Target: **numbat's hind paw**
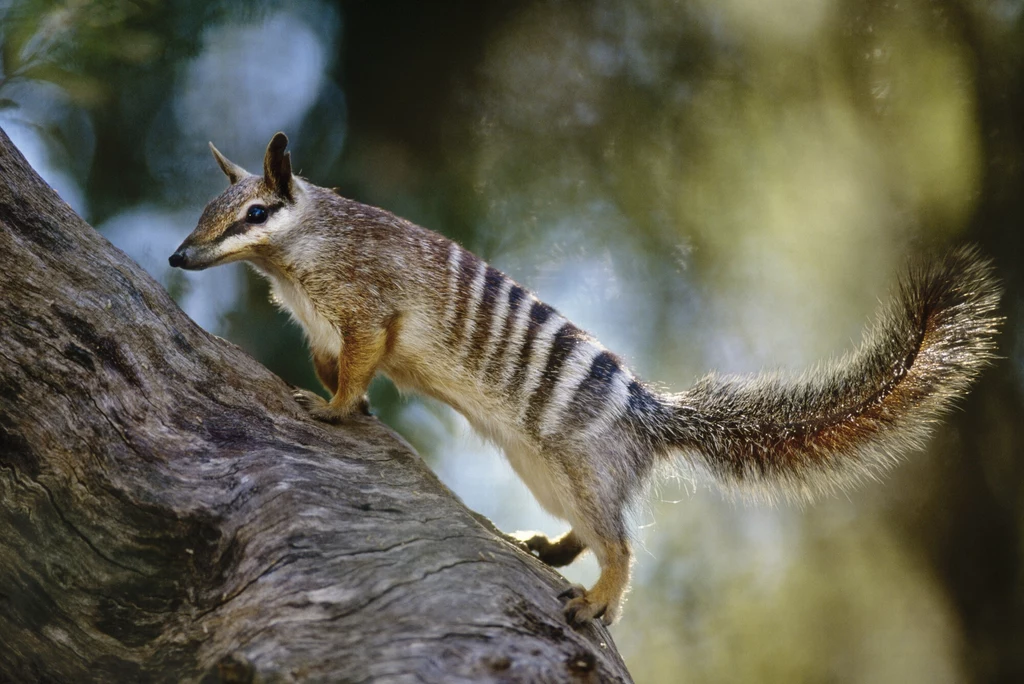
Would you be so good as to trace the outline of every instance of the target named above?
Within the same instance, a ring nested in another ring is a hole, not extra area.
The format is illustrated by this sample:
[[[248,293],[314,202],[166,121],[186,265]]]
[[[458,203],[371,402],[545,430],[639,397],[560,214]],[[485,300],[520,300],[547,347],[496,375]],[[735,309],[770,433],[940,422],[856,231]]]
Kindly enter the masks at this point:
[[[586,547],[578,540],[575,533],[571,531],[554,540],[541,533],[533,532],[520,532],[515,535],[525,546],[530,553],[546,564],[553,567],[560,567],[571,564]]]
[[[575,627],[583,626],[588,620],[600,618],[605,625],[610,625],[616,617],[615,613],[606,603],[594,601],[593,597],[582,587],[578,585],[574,585],[559,595],[559,599],[568,599],[563,608],[563,612],[569,625]]]

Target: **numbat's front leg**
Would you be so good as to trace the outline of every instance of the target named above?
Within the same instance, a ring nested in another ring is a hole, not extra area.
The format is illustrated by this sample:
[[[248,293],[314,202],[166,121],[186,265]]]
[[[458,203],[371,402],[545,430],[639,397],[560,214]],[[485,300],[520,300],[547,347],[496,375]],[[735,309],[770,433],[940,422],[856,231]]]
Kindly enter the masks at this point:
[[[384,357],[387,346],[388,332],[385,328],[370,332],[362,330],[349,331],[342,336],[343,344],[338,355],[314,353],[314,366],[318,376],[326,388],[333,393],[332,399],[328,402],[311,393],[302,392],[296,393],[296,399],[305,406],[314,419],[335,424],[348,416],[358,412],[369,415],[369,408],[366,391]]]

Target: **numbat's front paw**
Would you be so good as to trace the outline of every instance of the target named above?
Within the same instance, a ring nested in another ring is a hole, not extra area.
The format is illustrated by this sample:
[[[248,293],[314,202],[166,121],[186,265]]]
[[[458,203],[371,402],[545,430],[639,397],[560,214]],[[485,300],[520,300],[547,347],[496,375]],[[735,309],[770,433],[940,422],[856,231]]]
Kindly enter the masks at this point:
[[[338,423],[343,417],[337,413],[323,397],[311,391],[302,389],[297,389],[293,391],[293,397],[297,403],[301,406],[308,412],[310,416],[316,420],[329,423]]]
[[[333,424],[341,423],[348,414],[339,413],[338,411],[328,404],[311,409],[308,414],[314,419],[318,421]]]
[[[360,413],[364,415],[371,415],[367,398],[364,394],[352,407],[346,410],[340,410],[334,405],[328,402],[319,395],[311,391],[302,389],[294,389],[293,397],[299,405],[306,409],[311,417],[319,421],[334,424],[340,423],[347,417],[356,413]]]
[[[292,392],[293,399],[304,409],[310,412],[316,409],[327,405],[327,401],[319,395],[309,390],[295,388]]]
[[[563,611],[567,621],[573,627],[583,626],[588,620],[600,618],[605,625],[610,625],[615,619],[615,611],[610,609],[606,603],[595,601],[582,586],[573,585],[557,597],[566,601]]]

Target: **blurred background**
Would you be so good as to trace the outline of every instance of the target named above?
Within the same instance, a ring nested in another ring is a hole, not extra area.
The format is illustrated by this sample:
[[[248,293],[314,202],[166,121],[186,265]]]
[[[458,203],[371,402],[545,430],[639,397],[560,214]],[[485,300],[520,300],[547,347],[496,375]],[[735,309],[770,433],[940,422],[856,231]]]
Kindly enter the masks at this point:
[[[165,285],[190,315],[208,330],[236,342],[290,382],[318,389],[299,330],[267,303],[267,286],[241,265],[192,274],[169,270],[165,258],[193,227],[205,203],[227,185],[205,146],[212,139],[229,158],[256,171],[271,134],[287,131],[297,170],[312,181],[392,211],[456,239],[520,281],[627,359],[639,374],[668,388],[683,389],[706,371],[799,370],[852,347],[907,256],[972,241],[993,257],[1006,288],[1001,359],[929,443],[883,481],[806,507],[744,506],[703,482],[664,482],[635,518],[640,543],[634,588],[614,637],[637,682],[1024,682],[1024,271],[1021,224],[1024,210],[1024,1],[1012,0],[667,0],[376,2],[270,2],[118,0],[0,0],[0,124],[35,167],[75,209]],[[494,448],[472,435],[463,419],[444,406],[398,393],[378,379],[371,400],[380,416],[407,437],[463,500],[504,528],[562,532],[567,526],[543,514]],[[590,583],[597,565],[586,558],[565,571],[569,579]]]

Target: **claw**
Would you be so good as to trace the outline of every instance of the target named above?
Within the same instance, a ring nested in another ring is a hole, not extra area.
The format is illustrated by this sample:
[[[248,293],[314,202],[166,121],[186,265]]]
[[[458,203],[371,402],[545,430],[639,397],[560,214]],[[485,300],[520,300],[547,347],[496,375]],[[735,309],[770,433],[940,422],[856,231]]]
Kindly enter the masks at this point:
[[[356,410],[363,415],[368,416],[372,416],[373,414],[371,411],[369,401],[367,396],[363,395],[359,400],[357,404]]]
[[[317,394],[308,390],[296,389],[291,393],[296,402],[315,420],[332,424],[336,424],[342,421],[344,416],[339,414],[324,398]]]
[[[563,612],[568,623],[573,627],[577,627],[581,626],[591,619],[606,618],[603,622],[608,625],[611,621],[612,615],[606,615],[607,609],[607,605],[595,605],[590,602],[586,596],[578,596],[570,600],[563,608]]]
[[[569,625],[574,627],[582,625],[583,621],[578,619],[578,614],[581,608],[578,604],[571,602],[564,607],[564,615]]]
[[[324,406],[327,402],[320,396],[308,390],[300,389],[294,389],[292,392],[292,397],[300,406],[308,411],[312,411],[316,408]]]
[[[550,542],[547,536],[540,533],[525,533],[532,535],[528,537],[523,533],[516,533],[524,535],[518,538],[523,547],[532,555],[539,557],[540,552],[550,546]]]
[[[322,422],[333,424],[341,423],[345,416],[339,414],[332,408],[328,405],[325,405],[313,408],[309,412],[310,416],[316,420]]]
[[[581,585],[571,585],[557,596],[558,600],[576,599],[583,598],[586,594],[586,590]]]
[[[513,543],[522,551],[530,555],[534,555],[533,551],[530,547],[527,541],[513,537],[509,540]]]
[[[590,620],[601,619],[604,624],[611,624],[614,620],[614,610],[609,610],[609,604],[605,603],[597,604],[593,602],[593,595],[589,594],[581,585],[572,585],[557,596],[561,600],[567,601],[563,607],[563,613],[568,624],[574,627],[580,627]]]

